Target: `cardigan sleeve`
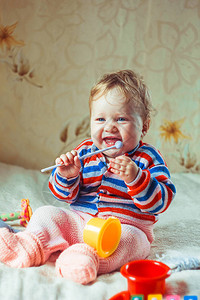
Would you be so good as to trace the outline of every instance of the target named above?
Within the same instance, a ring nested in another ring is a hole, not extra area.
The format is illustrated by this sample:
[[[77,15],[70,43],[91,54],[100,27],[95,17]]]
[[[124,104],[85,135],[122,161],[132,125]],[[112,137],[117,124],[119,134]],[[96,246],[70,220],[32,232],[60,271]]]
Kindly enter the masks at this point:
[[[52,172],[52,173],[49,180],[49,188],[52,193],[56,199],[57,198],[59,200],[64,201],[70,204],[74,202],[75,202],[78,197],[80,188],[80,175],[76,177],[69,180],[64,177],[63,177],[58,173],[57,172],[55,168]]]
[[[175,195],[176,191],[175,187],[170,178],[169,171],[165,165],[157,165],[150,168],[143,170],[140,168],[136,178],[133,182],[127,184],[129,194],[132,198],[135,205],[143,212],[147,212],[157,214],[164,212],[169,206]]]

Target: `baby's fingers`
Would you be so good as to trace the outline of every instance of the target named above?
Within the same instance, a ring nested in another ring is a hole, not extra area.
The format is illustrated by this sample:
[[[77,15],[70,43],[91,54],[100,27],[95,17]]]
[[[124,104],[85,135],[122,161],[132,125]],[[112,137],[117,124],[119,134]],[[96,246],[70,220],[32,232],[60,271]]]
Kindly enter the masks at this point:
[[[65,165],[69,164],[69,161],[67,156],[65,155],[67,154],[62,154],[61,153],[60,158],[56,159],[56,161],[60,159],[61,162],[59,163],[63,163]]]
[[[74,158],[74,162],[75,166],[79,168],[80,169],[81,168],[81,164],[80,160],[78,156],[75,156]]]
[[[73,153],[73,150],[72,152],[68,152],[66,153],[67,161],[68,164],[74,164],[74,159],[75,153]]]
[[[62,163],[65,165],[74,164],[74,156],[72,152],[68,152],[65,154],[61,154],[60,157],[61,162],[60,163],[64,162]]]
[[[56,165],[61,164],[63,164],[64,166],[64,164],[63,160],[59,157],[58,158],[57,157],[55,161]]]
[[[125,163],[124,165],[122,161],[118,160],[115,159],[115,160],[110,161],[110,165],[109,163],[110,168],[115,169],[119,171],[125,171],[126,167]]]

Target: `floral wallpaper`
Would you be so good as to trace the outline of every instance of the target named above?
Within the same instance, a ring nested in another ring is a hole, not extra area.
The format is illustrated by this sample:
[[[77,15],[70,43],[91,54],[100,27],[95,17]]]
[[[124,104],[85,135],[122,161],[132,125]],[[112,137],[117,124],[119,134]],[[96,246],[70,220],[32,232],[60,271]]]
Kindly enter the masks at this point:
[[[1,0],[0,5],[0,133],[1,142],[0,151],[0,161],[29,168],[40,169],[53,163],[59,154],[70,150],[90,134],[90,130],[88,101],[90,89],[99,77],[106,72],[129,68],[142,74],[151,92],[153,103],[156,111],[152,119],[151,126],[145,140],[154,145],[160,150],[172,172],[200,172],[200,29],[200,0],[192,0],[72,0],[43,1],[37,0]]]

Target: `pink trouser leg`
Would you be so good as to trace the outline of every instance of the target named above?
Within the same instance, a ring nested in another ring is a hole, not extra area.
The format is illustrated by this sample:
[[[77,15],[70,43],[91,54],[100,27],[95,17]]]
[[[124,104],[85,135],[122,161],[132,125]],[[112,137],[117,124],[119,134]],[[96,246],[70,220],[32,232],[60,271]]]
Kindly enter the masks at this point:
[[[150,243],[147,238],[144,232],[141,230],[132,226],[122,224],[122,234],[121,239],[119,245],[117,249],[110,257],[106,258],[101,258],[97,255],[95,250],[88,245],[79,243],[72,246],[62,252],[56,263],[56,267],[57,273],[61,276],[72,280],[82,284],[86,284],[96,279],[97,274],[102,274],[111,272],[117,270],[124,264],[132,260],[141,259],[145,259],[149,255],[150,249]]]
[[[99,261],[99,266],[98,275],[107,273],[115,271],[121,269],[119,268],[128,262],[133,260],[146,259],[150,252],[150,243],[147,238],[146,234],[141,230],[133,226],[129,225],[122,224],[122,230],[121,239],[117,249],[116,250],[112,255],[106,258],[100,258]]]
[[[56,270],[58,275],[72,280],[82,284],[86,284],[96,279],[97,274],[102,274],[111,272],[119,269],[124,264],[131,260],[142,259],[146,258],[149,254],[150,250],[150,244],[144,232],[136,227],[122,224],[122,236],[117,250],[109,257],[104,259],[99,257],[94,249],[83,243],[83,231],[86,221],[74,212],[51,206],[44,206],[35,211],[25,231],[15,234],[4,228],[0,230],[0,261],[13,267],[24,267],[37,266],[46,262],[50,255],[58,251],[62,252],[56,262]]]
[[[6,264],[11,267],[20,268],[28,267],[33,266],[37,266],[45,262],[45,257],[42,245],[40,241],[36,236],[26,232],[20,232],[16,234],[10,231],[6,228],[2,228],[0,231],[0,261]]]
[[[71,245],[75,243],[83,242],[82,232],[85,222],[82,218],[75,213],[68,210],[64,210],[51,206],[44,206],[35,211],[25,231],[16,234],[11,232],[5,228],[0,229],[0,261],[12,267],[24,267],[37,266],[45,263],[52,253],[59,251],[62,251]]]
[[[71,246],[62,252],[56,262],[56,271],[59,276],[66,278],[81,284],[86,284],[95,280],[96,279],[99,266],[99,258],[95,250],[88,245],[84,243],[78,243]]]
[[[63,251],[71,245],[78,243],[83,242],[83,229],[85,225],[85,221],[78,215],[74,212],[67,209],[63,209],[52,206],[43,206],[35,211],[27,227],[26,231],[36,235],[41,241],[44,249],[46,260],[48,259],[50,255],[58,251]]]

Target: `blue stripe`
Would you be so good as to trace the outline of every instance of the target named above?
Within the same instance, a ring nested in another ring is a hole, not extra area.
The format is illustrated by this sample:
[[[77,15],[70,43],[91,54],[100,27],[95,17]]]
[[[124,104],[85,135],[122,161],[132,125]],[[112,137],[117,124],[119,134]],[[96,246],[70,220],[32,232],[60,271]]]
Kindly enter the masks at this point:
[[[155,209],[148,212],[155,214],[160,210],[163,208],[164,204],[164,200],[163,199],[165,199],[165,192],[164,188],[160,183],[160,187],[162,191],[161,192],[162,196],[161,200],[162,199],[162,203]]]
[[[88,186],[90,185],[84,186],[82,188],[81,193],[86,194],[84,193],[89,193],[96,192],[101,183],[98,183],[95,187],[94,185],[92,186]]]
[[[158,181],[155,179],[153,179],[150,185],[150,186],[145,194],[145,196],[141,197],[136,197],[137,199],[138,200],[142,202],[147,200],[151,197],[155,190],[158,184]]]
[[[83,168],[83,174],[97,172],[99,172],[99,175],[98,176],[104,173],[107,169],[107,168],[103,162],[101,160],[97,165],[87,166]]]
[[[97,165],[93,165],[95,166],[88,166],[83,168],[83,174],[92,173],[99,171],[100,171],[99,168],[99,166]]]
[[[117,203],[113,203],[102,201],[100,201],[99,204],[97,204],[98,207],[102,207],[107,208],[112,207],[110,208],[117,207],[115,208],[127,209],[133,212],[138,214],[138,213],[142,215],[149,215],[150,213],[148,212],[144,213],[146,212],[141,212],[141,211],[134,203],[130,204],[123,204],[116,202]]]
[[[176,193],[176,189],[174,185],[171,183],[167,184],[166,185],[173,191],[171,192]]]
[[[84,149],[86,148],[82,149],[79,153],[80,158],[85,155],[91,153],[91,149],[90,148],[88,149]]]
[[[54,188],[55,188],[56,192],[58,192],[66,196],[68,196],[70,193],[62,189],[58,188],[57,184]],[[61,195],[60,194],[60,196],[61,196]]]
[[[76,203],[70,204],[70,208],[71,207],[76,210],[84,212],[90,213],[94,215],[98,212],[98,210],[96,204],[88,203],[82,203],[81,201],[81,203],[78,201],[74,202]]]
[[[102,180],[102,184],[106,185],[105,184],[105,182],[107,183],[111,183],[111,184],[116,186],[125,188],[127,191],[127,187],[124,181],[122,180],[110,177],[111,178],[103,176]]]
[[[65,184],[70,185],[74,184],[76,181],[78,177],[78,176],[75,178],[70,180],[66,180],[68,179],[66,178],[61,177],[58,173],[56,175],[59,181]]]
[[[155,156],[157,162],[159,162],[159,164],[165,164],[164,160],[163,159],[159,153],[153,148],[151,148],[145,145],[144,145],[140,148],[146,150],[145,152],[148,154],[149,151],[152,155],[153,156],[149,155],[153,158],[153,161]]]
[[[142,170],[146,168],[144,163],[139,162],[141,161],[135,160],[134,159],[135,164],[140,168],[142,169]]]
[[[162,165],[157,165],[155,166],[150,169],[149,170],[152,175],[155,173],[159,173],[159,177],[160,175],[164,175],[166,177],[167,174],[168,178],[170,178],[170,174],[168,168],[166,166]]]
[[[81,195],[78,200],[77,202],[84,203],[95,203],[99,202],[98,196],[96,194],[95,196]]]

